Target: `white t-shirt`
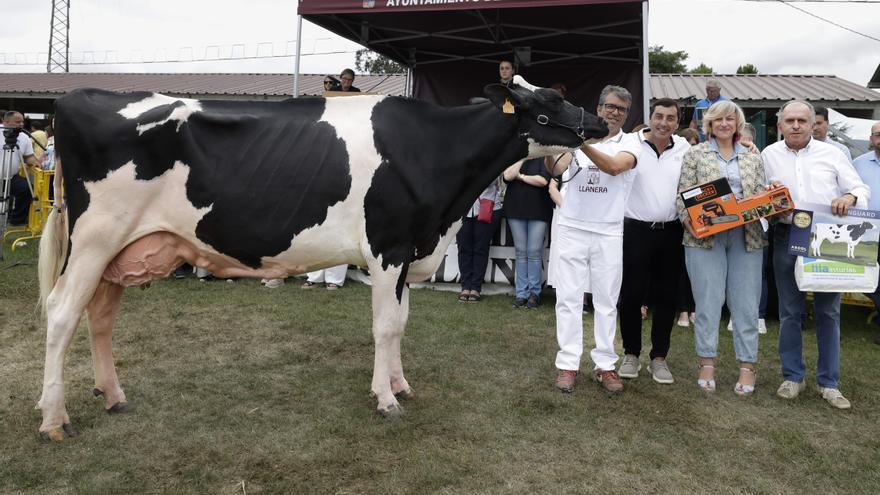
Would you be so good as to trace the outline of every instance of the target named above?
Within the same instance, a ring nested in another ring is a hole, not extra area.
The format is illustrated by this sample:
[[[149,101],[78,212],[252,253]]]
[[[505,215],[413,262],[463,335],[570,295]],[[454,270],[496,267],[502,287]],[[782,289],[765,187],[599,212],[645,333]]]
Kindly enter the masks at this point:
[[[14,149],[11,153],[5,147],[5,137],[3,134],[8,128],[0,129],[0,151],[3,155],[0,159],[0,167],[5,168],[4,170],[0,170],[0,178],[4,179],[8,179],[17,174],[19,170],[19,166],[23,163],[23,158],[34,154],[33,148],[30,140],[26,134],[22,132],[18,135],[17,140],[18,147]],[[9,158],[11,154],[11,160]]]
[[[604,173],[581,151],[577,150],[570,166],[570,173],[573,177],[567,187],[558,221],[560,225],[602,234],[619,236],[623,235],[623,220],[626,203],[636,174],[635,167],[615,176]],[[631,153],[637,162],[641,153],[641,145],[636,135],[620,132],[616,135],[599,143],[591,145],[597,150],[612,156],[620,152]],[[582,169],[577,172],[578,165]]]
[[[625,217],[647,222],[666,222],[676,220],[678,216],[677,205],[678,187],[683,156],[690,147],[686,139],[676,135],[672,135],[672,147],[663,149],[659,158],[654,149],[645,138],[646,129],[637,134],[641,147],[641,154],[631,193],[626,205]]]

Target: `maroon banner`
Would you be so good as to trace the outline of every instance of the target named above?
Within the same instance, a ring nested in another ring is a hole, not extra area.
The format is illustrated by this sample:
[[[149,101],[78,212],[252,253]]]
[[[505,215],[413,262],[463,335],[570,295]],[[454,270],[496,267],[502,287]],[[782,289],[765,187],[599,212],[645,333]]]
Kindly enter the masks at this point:
[[[616,3],[640,3],[640,0],[299,0],[298,11],[299,15],[351,13],[389,12],[437,11],[475,9],[517,8],[528,8]]]

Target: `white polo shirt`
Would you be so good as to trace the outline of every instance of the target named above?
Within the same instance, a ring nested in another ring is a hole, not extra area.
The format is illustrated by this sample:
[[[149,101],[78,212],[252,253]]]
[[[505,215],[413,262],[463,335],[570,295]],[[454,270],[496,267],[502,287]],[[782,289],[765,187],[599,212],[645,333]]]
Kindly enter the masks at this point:
[[[646,222],[665,222],[677,220],[678,216],[676,200],[683,156],[690,146],[686,139],[673,134],[671,141],[658,157],[656,152],[645,136],[649,129],[645,129],[637,133],[641,148],[637,171],[629,198],[626,204],[625,217]]]
[[[788,187],[796,206],[804,202],[826,205],[830,205],[833,200],[847,193],[855,195],[858,200],[857,207],[866,208],[870,195],[870,190],[863,182],[854,168],[841,151],[832,145],[811,138],[806,147],[797,151],[790,149],[783,139],[765,148],[762,154],[766,176],[769,182],[778,181]],[[780,219],[784,223],[790,223],[790,215]]]
[[[568,169],[573,177],[568,184],[557,224],[601,234],[623,236],[623,220],[626,204],[636,172],[634,168],[614,176],[604,173],[580,150],[575,150],[575,158]],[[636,135],[620,132],[614,136],[592,146],[599,151],[612,156],[620,152],[632,153],[638,163],[641,152],[641,146]],[[577,171],[579,165],[581,170]]]

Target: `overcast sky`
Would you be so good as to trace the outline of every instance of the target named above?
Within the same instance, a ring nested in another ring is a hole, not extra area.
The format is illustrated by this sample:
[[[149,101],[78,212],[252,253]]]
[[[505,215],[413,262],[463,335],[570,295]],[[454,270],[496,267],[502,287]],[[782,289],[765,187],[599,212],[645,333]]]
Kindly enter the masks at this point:
[[[128,0],[71,0],[70,21],[70,72],[293,72],[296,29],[296,1],[260,0],[152,0],[148,2]],[[719,73],[734,73],[739,64],[752,63],[764,74],[832,74],[864,86],[880,63],[880,42],[853,33],[820,20],[780,2],[756,2],[740,0],[650,0],[649,44],[689,52],[688,68],[704,63]],[[3,28],[0,34],[0,72],[44,72],[49,35],[51,0],[31,0],[3,8]],[[354,65],[354,53],[360,46],[304,22],[302,73],[338,73],[341,68]],[[880,40],[880,2],[876,0],[846,2],[791,2],[793,6]],[[141,63],[145,61],[211,59],[230,57],[272,56],[263,59],[159,63]],[[139,63],[111,64],[125,60]],[[5,5],[14,0],[0,0]]]

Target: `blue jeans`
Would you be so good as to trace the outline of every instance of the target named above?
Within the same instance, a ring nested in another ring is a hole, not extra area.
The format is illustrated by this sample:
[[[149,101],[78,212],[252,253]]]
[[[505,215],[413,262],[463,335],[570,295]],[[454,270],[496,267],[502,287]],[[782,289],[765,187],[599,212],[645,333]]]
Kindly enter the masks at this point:
[[[800,382],[805,378],[805,366],[803,358],[802,339],[803,316],[805,309],[805,294],[798,289],[794,275],[796,256],[788,254],[788,244],[789,226],[780,224],[775,227],[773,262],[779,302],[780,333],[779,340],[779,352],[784,380]],[[819,355],[817,364],[816,381],[819,386],[827,388],[838,388],[839,376],[840,330],[840,293],[824,293],[814,292],[814,312],[816,320],[816,333]]]
[[[494,211],[491,224],[480,222],[474,217],[464,217],[462,225],[456,237],[458,248],[458,261],[460,276],[461,290],[472,290],[480,292],[486,274],[491,240],[498,227],[502,215],[500,209]]]
[[[542,282],[542,266],[545,237],[548,229],[548,222],[537,220],[529,220],[508,218],[508,223],[513,238],[515,250],[515,268],[516,298],[528,298],[530,293],[540,295]]]
[[[743,227],[715,234],[713,249],[685,247],[686,265],[691,280],[696,309],[695,332],[696,354],[702,358],[716,358],[721,310],[726,298],[733,322],[734,334],[734,347],[737,359],[741,362],[756,363],[758,356],[758,310],[761,288],[762,250],[746,251]]]

